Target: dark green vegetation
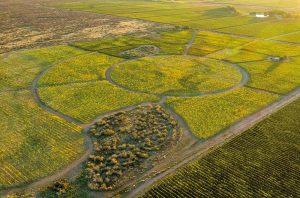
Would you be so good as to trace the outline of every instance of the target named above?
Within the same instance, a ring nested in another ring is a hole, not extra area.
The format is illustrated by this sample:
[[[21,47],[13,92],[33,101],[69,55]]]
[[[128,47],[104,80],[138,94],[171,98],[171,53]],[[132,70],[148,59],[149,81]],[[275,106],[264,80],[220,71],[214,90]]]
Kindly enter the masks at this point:
[[[88,180],[88,185],[91,190],[110,190],[114,188],[123,177],[129,172],[133,170],[136,171],[139,169],[147,167],[148,165],[143,164],[146,160],[163,149],[170,148],[170,144],[178,140],[180,136],[180,129],[176,121],[164,110],[160,106],[157,105],[153,106],[142,106],[128,112],[120,112],[111,116],[102,119],[94,124],[90,129],[90,133],[93,138],[94,143],[94,153],[89,158],[85,170]]]
[[[203,158],[193,162],[161,181],[146,193],[143,197],[175,197],[179,194],[185,197],[197,197],[201,196],[210,197],[299,197],[300,193],[299,183],[300,179],[300,163],[299,159],[300,147],[300,98],[256,125],[237,138],[212,152]]]
[[[128,59],[132,58],[136,58],[148,56],[159,54],[160,49],[157,47],[153,45],[142,45],[136,48],[125,51],[120,53],[121,56]]]
[[[168,31],[160,32],[157,37],[137,37],[129,36],[98,40],[99,41],[94,41],[80,42],[72,44],[72,46],[82,49],[95,52],[100,52],[108,55],[127,58],[133,58],[130,56],[126,56],[126,52],[136,49],[141,52],[143,50],[142,54],[144,54],[145,47],[141,49],[141,46],[147,46],[151,45],[156,47],[154,53],[157,54],[158,52],[161,54],[181,54],[184,52],[185,46],[188,43],[192,36],[192,32],[189,30],[183,30],[180,28],[176,29],[171,29]],[[138,55],[142,57],[140,53]],[[159,48],[159,51],[156,49]],[[137,56],[136,54],[133,57]]]

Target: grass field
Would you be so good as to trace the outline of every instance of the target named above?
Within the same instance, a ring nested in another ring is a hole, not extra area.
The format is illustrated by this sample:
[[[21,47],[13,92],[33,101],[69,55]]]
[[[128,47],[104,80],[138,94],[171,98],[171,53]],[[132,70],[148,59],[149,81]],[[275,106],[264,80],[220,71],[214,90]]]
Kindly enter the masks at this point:
[[[48,175],[62,167],[67,165],[83,153],[84,148],[83,141],[84,143],[83,135],[80,128],[73,124],[67,122],[42,110],[34,101],[29,91],[22,91],[18,92],[14,92],[0,93],[0,123],[1,129],[0,134],[1,138],[0,143],[0,189],[29,182]]]
[[[159,99],[153,96],[144,94],[138,94],[131,92],[123,90],[111,84],[107,81],[103,80],[103,81],[92,82],[58,86],[41,88],[38,91],[42,101],[51,107],[63,113],[73,117],[83,122],[87,123],[101,114],[105,112],[114,110],[119,109],[126,106],[135,105],[148,101],[154,101]]]
[[[180,169],[175,173],[160,181],[142,197],[173,197],[179,194],[185,197],[196,197],[200,196],[209,197],[297,197],[300,193],[298,186],[300,178],[299,173],[300,169],[299,164],[300,123],[299,122],[300,101],[299,99],[273,115],[257,124],[240,136],[213,151],[201,159],[195,161]]]
[[[223,129],[238,121],[242,118],[256,111],[266,105],[279,98],[277,96],[272,94],[257,92],[247,88],[241,88],[239,89],[221,94],[209,96],[188,98],[171,98],[167,100],[167,104],[171,107],[180,115],[184,118],[194,134],[198,137],[202,139],[206,139],[218,133]]]
[[[113,69],[111,76],[114,81],[124,86],[134,90],[138,90],[149,93],[169,95],[192,95],[220,90],[228,88],[238,84],[242,77],[238,70],[226,64],[219,61],[211,60],[190,56],[160,56],[156,57],[150,57],[127,62],[122,63]]]

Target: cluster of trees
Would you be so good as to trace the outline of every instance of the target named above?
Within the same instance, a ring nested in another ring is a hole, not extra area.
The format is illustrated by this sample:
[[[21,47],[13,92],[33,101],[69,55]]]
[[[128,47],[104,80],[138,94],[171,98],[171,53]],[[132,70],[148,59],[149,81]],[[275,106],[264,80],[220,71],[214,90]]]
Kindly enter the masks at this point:
[[[60,180],[59,180],[53,183],[54,184],[50,187],[52,191],[53,191],[58,195],[62,195],[60,194],[66,193],[67,188],[68,190],[69,185],[70,185],[68,180],[66,179],[62,179]]]
[[[125,51],[120,53],[121,56],[128,59],[133,58],[138,58],[153,55],[158,54],[160,50],[159,48],[153,45],[142,45],[136,48]]]
[[[94,153],[89,158],[86,167],[86,175],[88,179],[88,185],[90,189],[97,190],[112,190],[117,184],[121,177],[129,171],[136,168],[148,158],[160,151],[163,147],[172,141],[173,133],[178,133],[179,127],[176,121],[158,105],[151,105],[147,106],[142,106],[128,112],[121,112],[102,119],[90,128],[90,133],[94,140]]]

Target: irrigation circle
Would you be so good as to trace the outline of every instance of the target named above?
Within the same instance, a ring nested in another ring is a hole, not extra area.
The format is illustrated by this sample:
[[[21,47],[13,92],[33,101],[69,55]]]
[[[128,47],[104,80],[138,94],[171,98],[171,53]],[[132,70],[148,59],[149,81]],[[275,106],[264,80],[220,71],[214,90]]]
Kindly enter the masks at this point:
[[[242,81],[243,75],[239,69],[226,62],[201,57],[191,56],[170,55],[168,56],[154,56],[141,58],[127,61],[116,65],[110,69],[108,75],[111,82],[125,89],[137,92],[168,96],[196,96],[219,92],[225,91],[236,86]]]

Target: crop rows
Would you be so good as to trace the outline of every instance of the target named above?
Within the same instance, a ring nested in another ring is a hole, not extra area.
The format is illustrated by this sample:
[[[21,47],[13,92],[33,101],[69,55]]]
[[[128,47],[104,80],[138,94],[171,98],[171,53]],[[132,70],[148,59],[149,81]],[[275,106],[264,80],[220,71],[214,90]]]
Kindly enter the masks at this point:
[[[278,43],[273,41],[267,40],[256,40],[255,42],[251,42],[250,44],[243,47],[243,49],[250,51],[259,53],[271,56],[282,56],[280,57],[287,56],[299,56],[300,54],[300,46],[297,46],[284,43]]]
[[[300,43],[300,31],[298,32],[287,35],[282,36],[274,38],[273,38],[274,40],[283,41],[296,43]]]
[[[120,37],[109,39],[103,39],[96,41],[81,42],[72,44],[73,46],[84,49],[92,51],[96,51],[100,52],[114,56],[122,57],[122,52],[133,49],[137,48],[143,45],[152,45],[160,48],[160,54],[181,54],[184,52],[185,46],[190,40],[192,35],[191,31],[187,30],[182,30],[180,31],[173,31],[161,32],[157,38],[145,37]]]
[[[160,181],[146,193],[143,197],[238,197],[298,197],[300,193],[299,184],[300,178],[299,174],[300,130],[299,116],[300,106],[300,99],[289,105],[273,115],[259,123],[238,137],[224,145],[218,148],[202,158],[195,161],[180,169],[173,174]]]
[[[40,96],[43,102],[49,106],[63,113],[73,117],[84,122],[89,122],[97,116],[105,112],[114,110],[122,108],[127,106],[139,104],[146,101],[154,101],[159,99],[151,95],[140,94],[123,90],[105,80],[100,81],[83,83],[71,85],[66,85],[51,87],[45,87],[38,90]]]
[[[268,56],[263,54],[253,52],[244,50],[236,49],[227,49],[221,50],[215,53],[209,54],[207,57],[213,58],[221,60],[226,60],[235,63],[257,62],[260,61],[267,60]]]
[[[86,52],[71,47],[65,46],[54,46],[52,47],[44,48],[29,50],[20,51],[11,53],[8,57],[4,59],[0,59],[0,72],[1,76],[0,81],[0,90],[22,88],[29,87],[37,74],[44,68],[60,60],[72,57],[81,54],[86,53]]]
[[[233,36],[222,34],[203,31],[202,31],[197,34],[197,35],[193,44],[193,45],[190,50],[189,54],[196,55],[205,55],[221,50],[225,48],[235,48],[240,46],[251,41],[250,39]]]
[[[79,127],[73,124],[67,122],[40,109],[35,103],[29,91],[23,91],[21,92],[16,92],[2,93],[0,99],[0,113],[1,119],[0,124],[1,128],[0,137],[1,135],[0,154],[0,181],[1,187],[7,187],[13,185],[19,185],[47,175],[66,165],[76,158],[82,153],[84,148],[83,143],[83,136]]]
[[[200,138],[206,139],[218,133],[223,129],[238,121],[244,117],[254,112],[275,100],[278,96],[271,94],[259,92],[254,91],[247,88],[241,88],[236,90],[231,91],[220,94],[202,97],[184,98],[180,99],[176,98],[171,98],[167,100],[167,104],[170,106],[179,114],[184,118],[194,134]]]
[[[160,56],[152,58],[154,57],[140,59],[136,61],[125,62],[117,66],[112,73],[112,79],[126,87],[136,90],[144,91],[149,93],[178,95],[183,94],[196,94],[218,90],[220,90],[231,87],[240,82],[241,74],[234,68],[221,62],[212,60],[187,56]]]
[[[247,84],[254,87],[263,89],[283,94],[285,94],[299,86],[300,82],[300,73],[296,71],[300,70],[300,58],[294,58],[289,61],[285,62],[279,62],[265,61],[261,62],[245,63],[239,65],[243,67],[251,74],[251,81]]]
[[[121,61],[121,59],[113,57],[98,53],[92,53],[88,54],[81,55],[76,57],[59,63],[52,68],[41,78],[39,82],[38,81],[39,86],[51,85],[64,84],[75,82],[89,81],[93,80],[97,80],[105,78],[105,73],[108,68],[117,62]]]
[[[271,21],[262,23],[254,24],[250,24],[246,26],[235,27],[227,28],[220,30],[223,32],[251,36],[263,38],[273,37],[273,36],[285,34],[292,32],[299,31],[300,29],[300,23],[299,19],[284,19],[286,20]]]

